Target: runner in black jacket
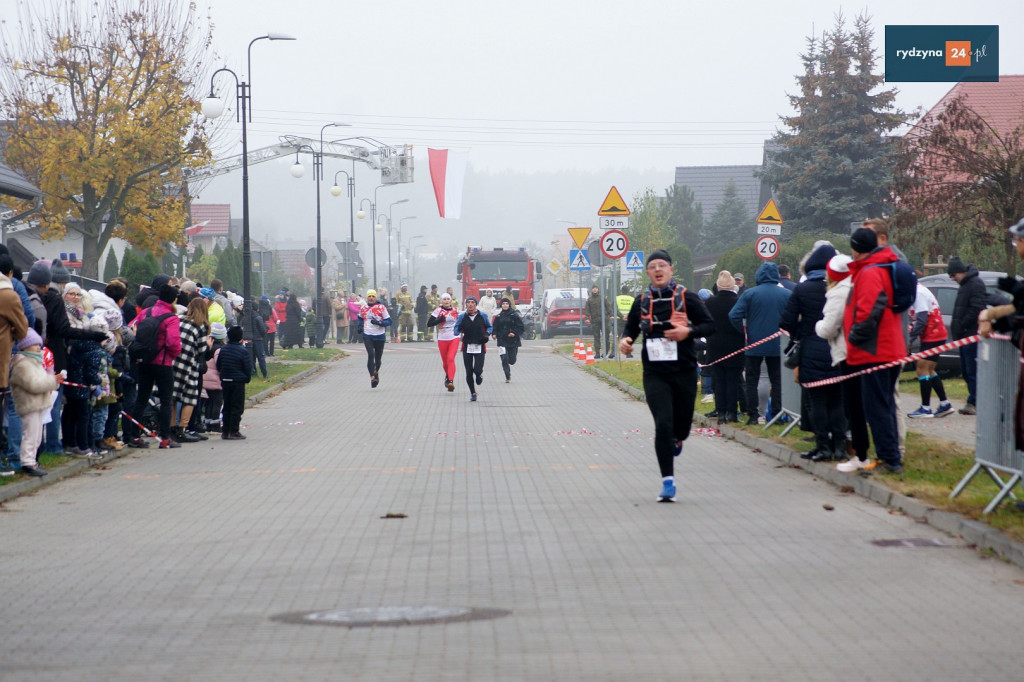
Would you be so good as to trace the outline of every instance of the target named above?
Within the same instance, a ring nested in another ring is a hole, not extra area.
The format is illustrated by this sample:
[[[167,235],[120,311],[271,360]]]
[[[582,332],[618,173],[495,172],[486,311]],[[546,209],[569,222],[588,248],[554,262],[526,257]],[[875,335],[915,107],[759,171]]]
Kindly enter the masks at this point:
[[[646,271],[651,281],[650,287],[635,299],[627,318],[619,351],[626,356],[632,352],[634,343],[642,331],[644,336],[642,354],[643,382],[646,400],[655,422],[655,448],[663,481],[659,502],[673,502],[675,497],[674,456],[681,454],[683,441],[688,437],[692,421],[697,382],[695,338],[711,336],[715,331],[714,322],[697,293],[685,289],[672,279],[673,271],[670,254],[660,249],[652,252],[647,258]]]
[[[476,386],[483,383],[483,371],[487,341],[492,331],[491,323],[486,314],[477,309],[477,299],[470,295],[465,301],[466,311],[459,315],[453,333],[461,335],[463,358],[466,371],[466,380],[471,392],[471,401],[477,401]]]

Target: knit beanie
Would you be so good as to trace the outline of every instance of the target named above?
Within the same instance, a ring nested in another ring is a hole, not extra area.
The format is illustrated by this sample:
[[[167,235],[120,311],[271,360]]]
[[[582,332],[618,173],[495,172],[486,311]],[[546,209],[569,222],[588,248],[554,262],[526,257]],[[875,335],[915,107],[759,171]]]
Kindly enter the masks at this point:
[[[951,276],[961,273],[966,273],[968,270],[966,266],[960,258],[954,255],[949,261],[947,265],[947,274]]]
[[[223,323],[219,322],[214,322],[211,326],[211,334],[212,338],[224,340],[227,336],[227,328]]]
[[[670,264],[672,263],[672,259],[668,252],[661,249],[653,250],[647,258],[646,264],[650,264],[651,260],[665,260]]]
[[[239,326],[236,325],[227,330],[227,337],[228,341],[233,343],[237,343],[241,341],[243,337],[243,329]]]
[[[17,342],[17,350],[23,350],[31,346],[36,345],[43,346],[43,341],[39,334],[34,329],[29,328],[25,337]]]
[[[862,254],[867,254],[872,252],[878,245],[877,236],[875,232],[869,228],[860,227],[851,235],[850,242],[850,246],[853,251]]]
[[[826,270],[828,278],[834,281],[839,282],[849,276],[849,263],[853,261],[850,256],[843,254],[837,254],[828,261],[826,266]]]
[[[724,270],[720,272],[716,282],[717,289],[720,291],[731,291],[735,289],[736,285],[734,279],[729,271]]]
[[[26,278],[27,283],[36,286],[48,286],[52,280],[52,275],[50,266],[48,262],[44,260],[40,260],[32,265]]]
[[[174,303],[177,297],[177,290],[174,286],[165,283],[160,287],[158,295],[159,300],[165,303]]]
[[[51,278],[52,282],[60,284],[67,284],[70,280],[70,274],[61,261],[58,257],[51,262]]]

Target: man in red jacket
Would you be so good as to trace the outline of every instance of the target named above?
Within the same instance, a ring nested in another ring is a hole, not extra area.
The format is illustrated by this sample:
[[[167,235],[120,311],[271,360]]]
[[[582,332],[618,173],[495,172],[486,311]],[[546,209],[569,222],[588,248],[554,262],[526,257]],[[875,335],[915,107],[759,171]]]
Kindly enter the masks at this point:
[[[853,372],[903,358],[907,354],[900,314],[892,311],[893,292],[892,269],[885,266],[899,259],[889,246],[878,247],[877,235],[870,229],[862,227],[853,232],[850,242],[853,260],[849,267],[854,287],[845,307],[844,327],[847,331],[847,362]],[[894,393],[900,370],[900,365],[866,374],[860,377],[865,418],[870,428],[877,455],[883,469],[891,473],[902,473]]]

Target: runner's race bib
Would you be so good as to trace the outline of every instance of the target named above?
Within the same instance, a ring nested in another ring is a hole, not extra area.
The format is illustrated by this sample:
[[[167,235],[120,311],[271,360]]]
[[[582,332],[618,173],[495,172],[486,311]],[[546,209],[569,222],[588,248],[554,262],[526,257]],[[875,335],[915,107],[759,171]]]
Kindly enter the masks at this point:
[[[657,338],[649,338],[645,340],[646,347],[649,361],[655,362],[666,361],[674,361],[678,359],[678,346],[676,342],[664,337]]]
[[[466,353],[471,354],[478,354],[482,353],[482,344],[466,344]]]
[[[506,348],[503,346],[499,346],[498,349],[499,356],[503,356],[506,355]]]

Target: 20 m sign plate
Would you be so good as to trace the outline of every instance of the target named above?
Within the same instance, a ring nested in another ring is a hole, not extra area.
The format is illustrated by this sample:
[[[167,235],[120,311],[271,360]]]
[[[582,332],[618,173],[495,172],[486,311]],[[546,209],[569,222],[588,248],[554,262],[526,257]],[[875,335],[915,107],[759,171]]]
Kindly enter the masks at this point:
[[[625,255],[629,245],[628,239],[625,233],[620,230],[610,230],[602,234],[600,241],[600,247],[603,254],[610,259],[617,259]]]
[[[779,241],[773,236],[765,235],[758,238],[755,243],[755,248],[757,255],[763,259],[768,260],[777,256],[779,251]]]

